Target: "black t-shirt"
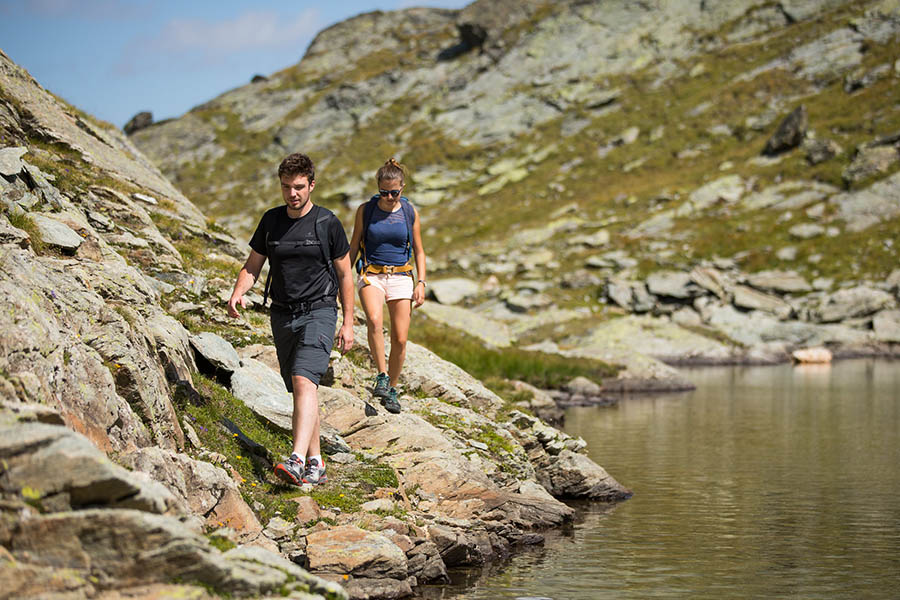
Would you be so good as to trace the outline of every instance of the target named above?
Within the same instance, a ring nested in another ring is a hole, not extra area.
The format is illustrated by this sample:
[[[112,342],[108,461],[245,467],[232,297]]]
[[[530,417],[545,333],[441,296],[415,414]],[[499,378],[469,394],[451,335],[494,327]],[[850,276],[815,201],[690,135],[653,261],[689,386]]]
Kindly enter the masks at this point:
[[[298,219],[289,218],[286,205],[265,211],[249,244],[253,250],[267,257],[270,262],[271,280],[270,295],[273,300],[284,303],[294,303],[337,297],[338,285],[326,263],[315,229],[315,221],[324,210],[329,216],[327,227],[332,261],[342,257],[349,252],[349,244],[342,225],[335,215],[323,207],[315,206],[305,215]]]

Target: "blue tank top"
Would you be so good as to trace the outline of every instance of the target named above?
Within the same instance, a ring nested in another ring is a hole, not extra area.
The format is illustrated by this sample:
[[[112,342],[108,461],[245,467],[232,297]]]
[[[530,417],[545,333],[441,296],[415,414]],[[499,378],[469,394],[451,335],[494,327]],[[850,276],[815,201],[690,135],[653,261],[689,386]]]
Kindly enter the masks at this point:
[[[365,243],[366,257],[368,262],[374,264],[395,266],[404,265],[408,262],[407,245],[408,235],[407,225],[402,208],[390,213],[384,211],[376,204],[373,209],[367,232]]]

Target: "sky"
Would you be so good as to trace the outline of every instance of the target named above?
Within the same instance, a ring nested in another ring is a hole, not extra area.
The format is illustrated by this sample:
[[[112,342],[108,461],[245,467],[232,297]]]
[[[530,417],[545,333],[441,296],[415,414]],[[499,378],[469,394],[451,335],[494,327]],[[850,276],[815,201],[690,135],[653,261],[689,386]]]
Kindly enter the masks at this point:
[[[93,116],[121,127],[140,111],[151,111],[155,121],[176,117],[230,89],[244,85],[256,74],[267,75],[299,62],[315,35],[326,27],[365,12],[423,6],[459,9],[472,0],[332,0],[327,2],[255,0],[0,0],[0,49],[26,70],[45,88]]]

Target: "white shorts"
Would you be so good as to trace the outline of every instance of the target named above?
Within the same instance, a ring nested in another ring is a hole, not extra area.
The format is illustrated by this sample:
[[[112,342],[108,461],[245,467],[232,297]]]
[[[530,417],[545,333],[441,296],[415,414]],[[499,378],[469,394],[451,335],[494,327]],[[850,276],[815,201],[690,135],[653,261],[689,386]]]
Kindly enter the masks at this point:
[[[368,284],[373,286],[380,290],[384,293],[386,301],[402,299],[407,299],[411,300],[413,296],[414,284],[413,277],[406,273],[386,273],[374,274],[371,273],[367,274],[362,274],[358,277],[357,286],[360,290],[367,285],[366,280],[368,280]]]

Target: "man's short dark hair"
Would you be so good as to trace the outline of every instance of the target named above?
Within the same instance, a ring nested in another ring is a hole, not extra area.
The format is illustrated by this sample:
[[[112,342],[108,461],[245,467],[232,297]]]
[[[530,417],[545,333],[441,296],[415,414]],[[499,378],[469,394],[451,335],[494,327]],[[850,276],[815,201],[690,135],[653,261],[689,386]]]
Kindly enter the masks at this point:
[[[315,181],[315,168],[313,162],[307,155],[300,153],[294,153],[287,156],[280,164],[278,170],[278,177],[280,179],[286,176],[294,178],[299,175],[306,176],[309,182]]]

